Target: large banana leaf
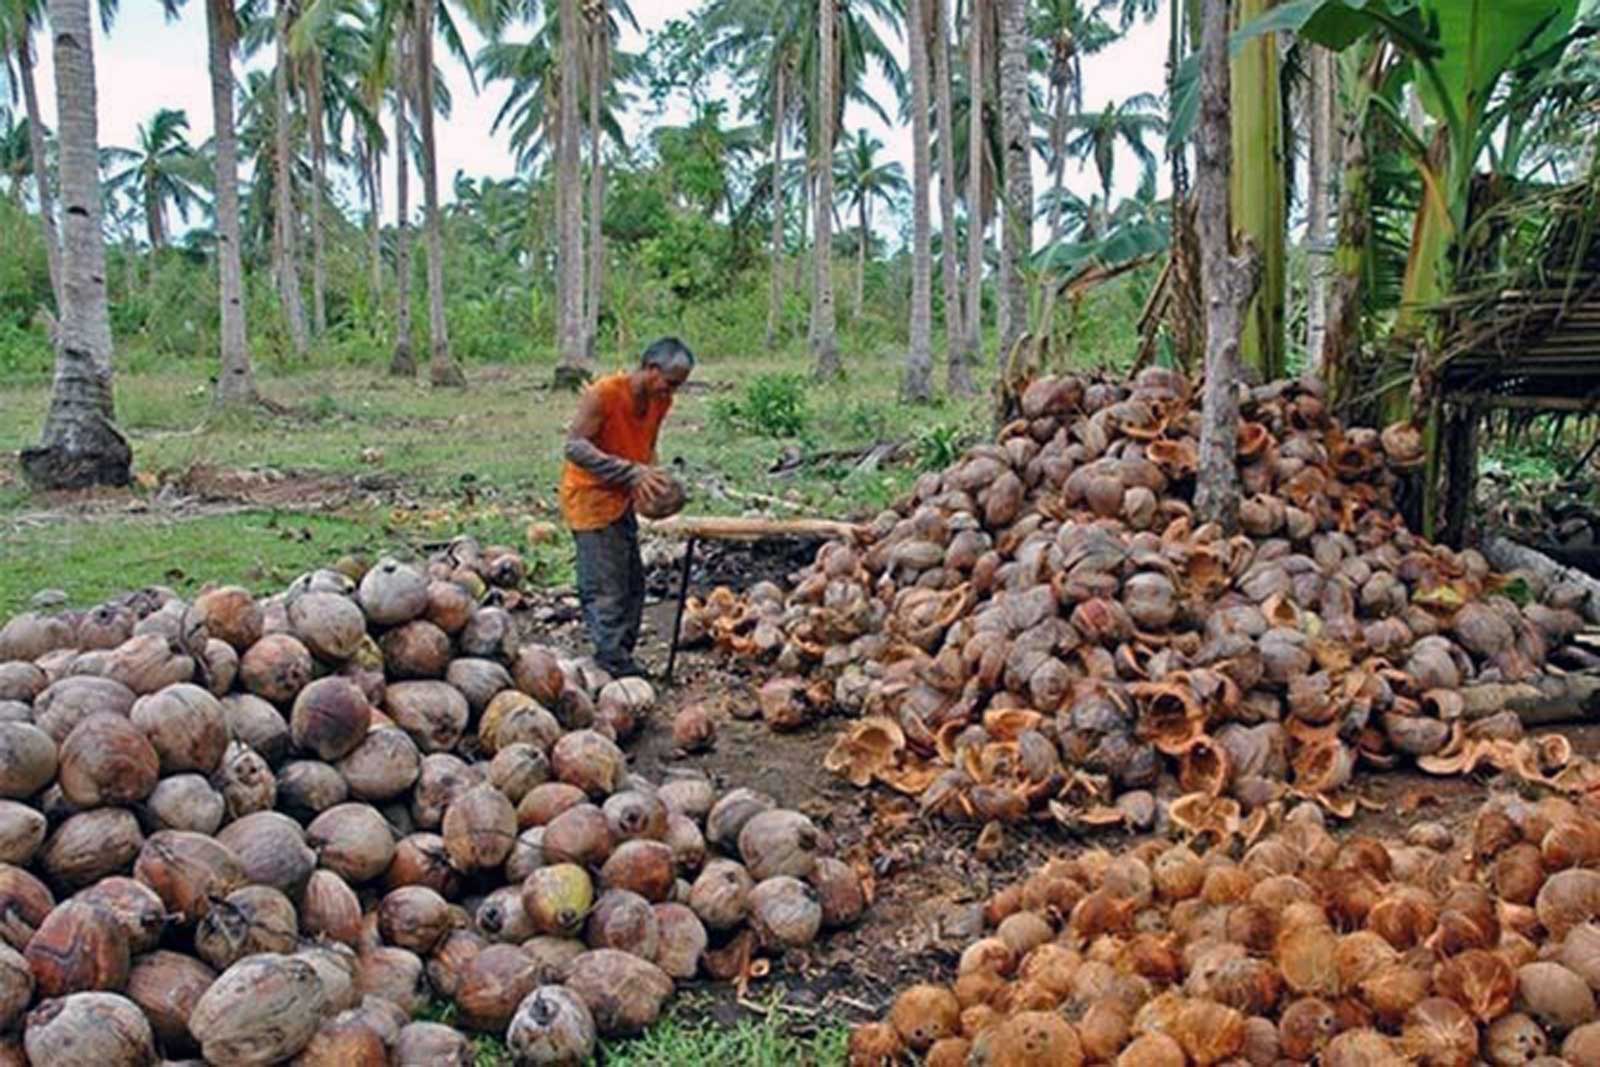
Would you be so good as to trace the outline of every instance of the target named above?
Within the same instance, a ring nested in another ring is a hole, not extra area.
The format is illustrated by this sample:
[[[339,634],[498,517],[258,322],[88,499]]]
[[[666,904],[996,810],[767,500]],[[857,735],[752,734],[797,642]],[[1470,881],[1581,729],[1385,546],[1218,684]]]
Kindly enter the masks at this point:
[[[1573,27],[1579,0],[1428,0],[1423,9],[1441,50],[1432,63],[1438,77],[1424,80],[1419,87],[1423,104],[1432,116],[1447,123],[1454,118],[1471,130],[1485,110],[1496,84],[1517,58],[1526,53],[1543,51],[1563,40]]]
[[[1061,242],[1043,249],[1033,257],[1034,268],[1052,271],[1064,275],[1080,269],[1092,267],[1114,269],[1166,251],[1170,243],[1170,228],[1160,221],[1138,220],[1117,226],[1102,238],[1088,241]]]

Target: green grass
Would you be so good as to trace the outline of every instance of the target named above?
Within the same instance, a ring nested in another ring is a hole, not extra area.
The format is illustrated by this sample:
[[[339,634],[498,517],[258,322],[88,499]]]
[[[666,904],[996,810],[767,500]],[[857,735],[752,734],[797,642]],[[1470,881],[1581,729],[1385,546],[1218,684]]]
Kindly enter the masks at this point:
[[[777,998],[769,1000],[762,1013],[726,1026],[712,1024],[705,1015],[706,1004],[684,993],[675,998],[666,1015],[638,1038],[602,1042],[602,1057],[607,1067],[833,1067],[847,1063],[848,1028],[840,1026],[815,1027],[805,1016],[785,1009]],[[480,1035],[472,1039],[475,1067],[507,1067],[512,1061],[506,1046],[494,1037]],[[454,1020],[454,1006],[436,1003],[423,1011],[421,1017],[450,1025]]]
[[[533,549],[524,542],[528,521],[555,521],[561,444],[576,398],[544,388],[550,370],[537,366],[470,367],[472,385],[464,394],[388,378],[375,368],[335,368],[262,378],[263,391],[287,412],[219,413],[211,408],[205,383],[171,369],[120,375],[117,384],[118,418],[134,446],[136,471],[143,481],[130,512],[121,498],[85,518],[25,489],[8,463],[0,462],[0,615],[20,609],[41,588],[63,589],[74,606],[86,606],[113,593],[160,582],[189,593],[205,581],[238,582],[264,592],[344,554],[420,554],[424,544],[464,533],[528,550],[536,581],[563,582],[571,576],[564,539]],[[716,417],[717,405],[744,398],[753,383],[807,372],[806,356],[796,352],[729,359],[704,358],[696,377],[708,387],[683,392],[662,434],[661,459],[682,465],[695,513],[732,514],[762,503],[749,495],[787,499],[795,511],[834,517],[877,512],[906,491],[919,473],[917,462],[858,472],[848,464],[813,465],[780,480],[764,473],[785,450],[848,449],[882,440],[904,440],[935,460],[982,423],[982,402],[909,408],[894,399],[899,367],[891,352],[856,358],[847,380],[822,386],[802,379],[806,417],[798,437],[771,437],[769,427],[745,427]],[[283,510],[224,515],[172,516],[154,496],[161,485],[197,465],[304,472],[344,477],[372,487],[338,512]],[[0,453],[17,451],[34,442],[48,402],[47,382],[0,382]]]

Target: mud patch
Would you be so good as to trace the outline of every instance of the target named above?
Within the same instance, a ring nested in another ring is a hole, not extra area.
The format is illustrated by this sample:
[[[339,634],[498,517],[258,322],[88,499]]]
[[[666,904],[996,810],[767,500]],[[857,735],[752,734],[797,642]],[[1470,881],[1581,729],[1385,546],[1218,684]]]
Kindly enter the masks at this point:
[[[399,483],[392,476],[372,475],[351,476],[264,468],[239,469],[196,464],[165,480],[157,494],[157,500],[187,497],[204,504],[231,503],[258,507],[307,510],[327,510],[350,504],[357,496],[393,488]]]

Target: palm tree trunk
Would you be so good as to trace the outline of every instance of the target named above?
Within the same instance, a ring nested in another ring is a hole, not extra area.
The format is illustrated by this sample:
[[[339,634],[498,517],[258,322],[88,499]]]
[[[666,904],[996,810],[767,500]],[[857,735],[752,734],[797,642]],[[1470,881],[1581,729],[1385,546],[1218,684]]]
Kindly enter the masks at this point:
[[[53,297],[58,313],[62,302],[60,252],[45,148],[44,129],[40,115],[34,72],[31,31],[23,26],[16,47],[18,70],[28,123],[29,147]]]
[[[966,287],[965,338],[958,358],[963,365],[963,374],[970,384],[972,367],[979,361],[982,345],[982,311],[981,300],[985,230],[982,202],[983,184],[983,74],[982,25],[984,0],[969,0],[971,6],[968,30],[969,93],[966,264]]]
[[[322,204],[326,170],[325,132],[323,128],[322,67],[320,53],[314,49],[309,54],[309,84],[306,88],[307,117],[313,161],[313,178],[311,194],[311,229],[313,248],[313,335],[320,337],[326,332],[325,222]]]
[[[1243,365],[1265,381],[1280,377],[1284,369],[1285,247],[1287,199],[1283,153],[1281,98],[1277,34],[1265,34],[1246,43],[1232,62],[1232,206],[1237,224],[1261,253],[1261,285],[1250,309],[1240,351]],[[1277,0],[1238,0],[1235,25],[1244,25],[1271,9]]]
[[[418,8],[420,23],[417,36],[415,69],[418,88],[418,111],[422,137],[422,173],[424,198],[430,338],[430,381],[433,386],[462,388],[466,385],[465,376],[451,356],[444,303],[442,232],[438,200],[432,53],[435,6],[436,0],[422,0]]]
[[[409,162],[411,147],[411,136],[407,113],[409,95],[411,90],[409,34],[402,34],[398,47],[397,81],[395,108],[396,184],[396,316],[395,343],[390,365],[390,373],[396,376],[415,377],[417,368],[412,342],[411,289],[412,275],[409,218]]]
[[[1196,160],[1197,231],[1202,263],[1202,286],[1206,308],[1206,348],[1202,408],[1202,421],[1194,508],[1198,520],[1218,523],[1228,535],[1237,529],[1240,498],[1237,452],[1241,366],[1241,340],[1246,312],[1259,280],[1260,263],[1250,248],[1236,256],[1233,251],[1229,169],[1233,161],[1228,44],[1230,3],[1203,4],[1203,40],[1201,48],[1201,110],[1197,137]]]
[[[1051,244],[1058,243],[1062,238],[1064,216],[1062,200],[1064,193],[1065,143],[1067,111],[1067,91],[1065,85],[1053,87],[1054,100],[1051,133],[1050,137],[1053,197],[1049,218],[1049,228]]]
[[[63,214],[62,277],[63,291],[52,392],[39,446],[21,451],[21,469],[30,483],[39,488],[74,488],[100,484],[123,485],[130,481],[131,448],[115,424],[111,335],[107,305],[98,159],[95,72],[88,0],[49,0],[58,118],[59,167]]]
[[[234,116],[234,81],[232,64],[236,25],[232,0],[206,0],[211,90],[215,132],[217,248],[219,279],[220,345],[220,371],[214,397],[222,405],[253,402],[257,397],[247,340],[241,256],[241,226],[238,189],[237,143]]]
[[[377,146],[369,142],[365,145],[364,172],[366,181],[369,212],[368,225],[370,283],[371,289],[371,309],[376,323],[382,301],[381,212],[381,191],[382,185],[381,164],[382,156]]]
[[[819,117],[814,125],[818,142],[811,149],[816,168],[817,191],[814,209],[814,297],[812,307],[812,350],[816,376],[823,378],[837,377],[843,371],[834,335],[836,327],[831,265],[833,184],[832,157],[834,142],[836,46],[835,41],[836,0],[816,0],[819,7],[819,40],[821,61],[818,68],[817,104]]]
[[[911,403],[926,403],[932,400],[932,273],[930,191],[931,178],[929,72],[929,37],[926,24],[928,0],[909,0],[907,7],[907,35],[909,44],[912,94],[913,178],[913,241],[911,299],[907,364],[901,392],[902,399]]]
[[[144,194],[144,210],[146,219],[147,235],[152,254],[158,252],[165,247],[165,242],[162,203],[153,178],[148,178],[145,183]]]
[[[778,332],[782,311],[782,255],[784,239],[783,154],[784,131],[786,118],[785,107],[787,65],[780,62],[776,74],[771,181],[772,211],[771,266],[768,318],[766,329],[766,346],[769,350],[777,348]]]
[[[604,256],[603,232],[604,172],[601,135],[601,101],[609,59],[607,18],[602,0],[597,17],[593,18],[591,28],[591,60],[589,94],[590,163],[591,169],[589,188],[588,273],[586,279],[585,318],[585,351],[591,362],[596,358],[599,314],[602,295]]]
[[[590,378],[593,364],[584,348],[584,271],[580,188],[578,95],[579,71],[578,55],[583,43],[577,0],[560,0],[560,102],[557,172],[560,360],[556,372],[557,385],[574,386]]]
[[[1318,366],[1336,410],[1348,396],[1351,375],[1359,356],[1364,266],[1371,234],[1371,194],[1367,115],[1369,101],[1383,71],[1380,50],[1365,43],[1340,60],[1343,76],[1347,78],[1351,106],[1343,116],[1337,244],[1334,253],[1324,336]]]
[[[1023,271],[1031,252],[1032,208],[1031,150],[1032,111],[1028,88],[1027,0],[1002,0],[1000,35],[1000,85],[1005,166],[1005,203],[1000,287],[1005,316],[1000,352],[1002,360],[1009,357],[1018,339],[1027,331],[1028,297]]]
[[[1307,213],[1308,218],[1306,239],[1308,254],[1306,349],[1310,374],[1321,376],[1321,357],[1326,329],[1329,262],[1328,248],[1332,193],[1333,90],[1334,58],[1331,52],[1319,46],[1311,46],[1309,102],[1309,133]]]
[[[856,280],[854,299],[853,318],[860,319],[864,305],[865,276],[870,226],[868,197],[863,193],[858,200],[858,217],[859,233]]]
[[[805,266],[808,261],[808,243],[806,235],[811,231],[810,218],[810,207],[814,191],[811,163],[807,158],[802,176],[799,203],[800,223],[799,227],[800,239],[800,247],[793,263],[793,276],[792,287],[797,290],[803,289],[805,282]],[[808,324],[808,347],[810,343],[810,328]],[[814,315],[811,321],[814,325]]]
[[[292,344],[296,355],[303,358],[307,355],[309,346],[303,301],[299,285],[297,237],[298,224],[295,218],[291,183],[288,90],[288,43],[289,25],[287,0],[277,0],[275,16],[277,47],[277,64],[275,72],[275,194],[280,240],[279,288]]]
[[[958,258],[957,228],[950,43],[948,17],[945,0],[933,0],[932,15],[934,21],[933,68],[934,90],[940,147],[939,160],[941,230],[941,261],[946,335],[947,389],[953,396],[965,396],[972,392],[970,371],[959,357],[963,334]]]

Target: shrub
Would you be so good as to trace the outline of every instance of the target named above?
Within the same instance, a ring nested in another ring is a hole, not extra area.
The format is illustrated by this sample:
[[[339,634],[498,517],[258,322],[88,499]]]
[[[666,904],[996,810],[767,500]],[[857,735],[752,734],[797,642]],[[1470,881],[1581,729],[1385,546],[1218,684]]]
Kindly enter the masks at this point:
[[[808,380],[799,374],[762,374],[755,377],[748,383],[742,396],[735,398],[719,397],[712,404],[712,417],[718,423],[728,429],[774,438],[795,437],[803,435],[809,426],[811,417],[807,399]]]

